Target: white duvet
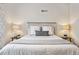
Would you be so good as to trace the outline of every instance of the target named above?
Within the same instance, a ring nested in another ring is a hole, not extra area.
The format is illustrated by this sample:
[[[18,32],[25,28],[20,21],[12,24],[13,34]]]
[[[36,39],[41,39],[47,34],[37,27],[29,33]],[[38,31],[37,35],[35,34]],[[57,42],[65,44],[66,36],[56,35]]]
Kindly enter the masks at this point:
[[[53,35],[54,36],[25,36],[22,38],[9,43],[10,44],[8,44],[0,50],[0,54],[3,55],[75,55],[79,54],[79,48],[73,44],[68,41],[65,40],[57,36]]]

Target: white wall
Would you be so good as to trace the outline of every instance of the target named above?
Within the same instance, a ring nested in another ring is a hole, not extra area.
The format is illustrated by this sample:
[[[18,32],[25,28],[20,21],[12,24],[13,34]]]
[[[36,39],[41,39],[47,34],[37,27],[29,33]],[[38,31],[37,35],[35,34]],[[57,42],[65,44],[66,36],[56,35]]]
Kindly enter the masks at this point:
[[[17,21],[24,21],[22,20],[31,21],[56,21],[59,23],[63,22],[61,23],[68,22],[69,21],[68,16],[68,4],[49,4],[51,3],[47,4],[35,4],[31,3],[33,4],[1,4],[0,6],[1,6],[3,10],[6,10],[4,11],[8,14],[9,18],[12,18],[10,19],[16,22]],[[48,12],[43,13],[41,12],[42,8],[44,10],[48,10]]]
[[[5,16],[1,10],[0,11],[0,48],[1,48],[7,43],[8,43],[6,36],[7,30],[7,24],[5,18]]]

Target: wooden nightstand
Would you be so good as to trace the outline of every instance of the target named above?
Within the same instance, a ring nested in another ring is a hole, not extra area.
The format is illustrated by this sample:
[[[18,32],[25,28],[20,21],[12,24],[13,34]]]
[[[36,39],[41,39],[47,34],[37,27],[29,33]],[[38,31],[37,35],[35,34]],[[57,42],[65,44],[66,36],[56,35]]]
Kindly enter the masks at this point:
[[[11,38],[13,42],[14,39],[20,39],[21,37],[20,33],[19,35],[17,35]]]

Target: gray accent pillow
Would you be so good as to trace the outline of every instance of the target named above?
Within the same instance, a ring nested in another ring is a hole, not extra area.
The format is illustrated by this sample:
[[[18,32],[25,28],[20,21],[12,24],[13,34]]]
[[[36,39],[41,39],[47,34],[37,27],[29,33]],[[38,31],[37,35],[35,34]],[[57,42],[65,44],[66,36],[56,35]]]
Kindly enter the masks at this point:
[[[35,31],[36,36],[49,36],[49,31]]]

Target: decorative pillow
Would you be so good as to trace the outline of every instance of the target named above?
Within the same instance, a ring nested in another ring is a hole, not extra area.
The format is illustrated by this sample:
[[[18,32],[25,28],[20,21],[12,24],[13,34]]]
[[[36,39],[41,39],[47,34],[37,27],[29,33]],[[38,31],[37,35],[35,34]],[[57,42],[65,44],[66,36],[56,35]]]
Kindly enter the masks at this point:
[[[51,26],[42,26],[42,30],[45,31],[49,31],[49,35],[53,35],[54,33],[54,28]]]
[[[30,26],[29,31],[28,29],[28,34],[31,35],[35,35],[35,31],[38,30],[39,32],[40,28],[39,26]]]
[[[49,36],[49,31],[36,31],[36,36]]]

